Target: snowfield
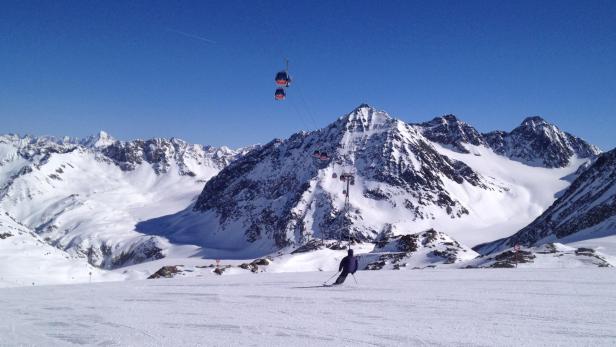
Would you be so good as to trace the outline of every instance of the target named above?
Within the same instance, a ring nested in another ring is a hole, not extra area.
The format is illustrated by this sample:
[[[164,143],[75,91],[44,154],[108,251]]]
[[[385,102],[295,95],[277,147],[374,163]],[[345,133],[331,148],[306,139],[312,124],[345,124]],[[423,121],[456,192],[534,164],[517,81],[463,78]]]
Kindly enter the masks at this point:
[[[26,345],[45,346],[57,345],[142,346],[249,346],[284,346],[331,345],[376,346],[467,345],[480,346],[511,345],[613,346],[616,340],[616,272],[612,269],[586,269],[552,269],[377,271],[362,271],[357,274],[358,285],[350,277],[342,287],[327,288],[318,286],[333,273],[327,272],[267,274],[117,282],[63,286],[42,286],[0,289],[0,346]]]

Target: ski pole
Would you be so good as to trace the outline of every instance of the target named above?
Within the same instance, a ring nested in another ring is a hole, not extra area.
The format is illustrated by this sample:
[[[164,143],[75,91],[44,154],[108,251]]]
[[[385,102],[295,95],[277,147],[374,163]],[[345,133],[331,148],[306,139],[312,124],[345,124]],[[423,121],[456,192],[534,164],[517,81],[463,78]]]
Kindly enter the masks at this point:
[[[352,275],[354,279],[356,284],[358,284],[358,282],[355,276],[354,275],[353,273]]]
[[[333,276],[332,276],[325,281],[323,282],[326,283],[337,275],[339,275],[337,274],[341,271],[336,272]]]

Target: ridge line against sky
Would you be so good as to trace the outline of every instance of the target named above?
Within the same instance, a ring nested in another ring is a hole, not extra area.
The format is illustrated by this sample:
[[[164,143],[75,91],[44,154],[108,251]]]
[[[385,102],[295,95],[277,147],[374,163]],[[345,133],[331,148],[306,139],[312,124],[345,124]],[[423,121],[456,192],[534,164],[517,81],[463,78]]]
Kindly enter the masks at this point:
[[[564,130],[608,151],[616,146],[616,1],[467,1],[440,1],[425,3],[410,1],[344,1],[330,2],[296,1],[285,6],[272,2],[256,3],[251,1],[201,2],[136,1],[131,3],[6,1],[0,14],[0,105],[1,133],[86,137],[102,129],[119,139],[177,137],[193,143],[239,147],[285,137],[299,130],[311,130],[325,126],[364,101],[406,122],[414,123],[451,113],[483,132],[514,129],[526,116],[539,115]],[[289,58],[293,81],[283,102],[274,101],[274,72],[284,68],[284,58]]]
[[[104,133],[104,135],[120,141],[145,140],[156,138],[173,138],[185,141],[192,144],[198,144],[208,146],[236,148],[248,147],[254,145],[261,145],[269,142],[275,139],[280,138],[285,139],[290,137],[294,134],[301,131],[315,131],[324,128],[335,121],[339,117],[349,113],[334,118],[329,124],[313,129],[299,129],[298,131],[279,137],[274,137],[264,141],[235,147],[224,144],[213,145],[209,143],[190,142],[181,136],[173,136],[163,137],[157,136],[130,138],[119,138],[105,129],[101,129],[95,133],[87,134],[83,136],[58,135],[46,134],[18,133],[10,133],[0,134],[0,136],[10,134],[15,134],[19,136],[45,137],[48,136],[53,137],[58,139],[67,138],[74,140],[85,140],[91,137],[96,137]],[[386,113],[391,117],[402,121],[410,125],[419,124],[430,121],[436,118],[450,114],[445,114],[427,119],[410,122],[390,114],[385,110],[374,108],[378,111],[382,111]],[[606,152],[614,148],[601,148],[587,139],[579,136],[565,129],[560,128],[557,124],[550,122],[550,120],[544,119],[547,122],[554,125],[564,132],[568,133],[585,141],[592,145],[599,147],[601,151]],[[515,129],[491,129],[483,132],[473,125],[456,116],[458,120],[463,122],[478,130],[481,135],[484,135],[496,131],[501,131],[510,132]],[[522,125],[523,121],[528,117],[524,117],[515,128]],[[362,104],[370,107],[373,107],[368,104]]]

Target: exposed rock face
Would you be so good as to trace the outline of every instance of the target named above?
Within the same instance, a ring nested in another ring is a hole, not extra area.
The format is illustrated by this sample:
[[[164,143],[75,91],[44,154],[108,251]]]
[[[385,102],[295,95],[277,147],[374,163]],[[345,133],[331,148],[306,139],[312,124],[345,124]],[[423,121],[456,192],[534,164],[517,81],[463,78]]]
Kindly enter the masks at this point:
[[[370,253],[361,255],[363,269],[370,270],[390,269],[435,267],[439,265],[457,264],[474,258],[478,255],[467,247],[462,245],[445,234],[432,229],[420,233],[395,236],[384,236],[377,242],[374,250]]]
[[[314,238],[372,241],[385,224],[367,221],[361,206],[373,201],[378,201],[407,215],[410,220],[433,218],[431,211],[436,208],[455,219],[468,214],[468,210],[446,190],[444,179],[460,184],[465,183],[488,190],[494,188],[466,164],[441,155],[415,126],[408,125],[368,106],[363,105],[323,129],[309,133],[298,133],[285,140],[276,140],[257,148],[231,164],[206,184],[193,209],[216,225],[213,232],[221,236],[242,233],[248,243],[260,242],[269,243],[271,250],[300,245]],[[330,176],[345,170],[355,173],[357,185],[350,191],[354,198],[349,209],[345,210],[340,192],[343,186]],[[312,158],[315,151],[328,153],[329,160],[323,161]]]
[[[548,243],[535,247],[523,247],[517,252],[513,249],[508,249],[489,255],[479,257],[467,263],[467,268],[513,268],[519,266],[523,267],[546,268],[579,267],[583,266],[594,267],[612,267],[613,265],[602,255],[593,249],[587,248],[574,248],[558,243]]]
[[[483,254],[495,252],[508,248],[516,244],[528,246],[563,239],[578,237],[582,239],[612,235],[616,235],[616,149],[603,154],[576,179],[560,198],[535,221],[512,236],[475,247],[475,250]]]
[[[561,130],[556,126],[537,116],[526,118],[521,125],[510,132],[502,131],[496,131],[480,134],[476,129],[452,115],[447,115],[442,117],[438,117],[429,122],[417,124],[423,135],[430,140],[441,144],[461,153],[469,153],[465,145],[485,146],[490,147],[497,153],[528,165],[554,168],[567,166],[574,156],[581,158],[592,158],[601,153],[599,149],[581,139]]]
[[[510,250],[498,254],[494,258],[494,262],[488,267],[495,268],[513,268],[517,266],[517,264],[524,263],[532,263],[536,257],[531,251],[521,250],[517,252]]]
[[[430,140],[441,144],[446,145],[455,150],[462,153],[470,153],[464,146],[464,144],[481,145],[485,145],[486,143],[483,137],[476,129],[464,122],[456,118],[457,117],[451,114],[435,118],[432,121],[419,124],[422,129],[423,135]]]
[[[167,278],[172,278],[176,275],[182,273],[182,271],[179,267],[182,265],[177,265],[175,266],[164,266],[157,271],[155,273],[148,277],[148,279]]]
[[[121,252],[120,254],[113,257],[111,266],[106,266],[112,268],[136,264],[146,261],[150,261],[160,259],[164,257],[164,251],[162,246],[158,243],[158,239],[153,237],[148,238],[148,239],[138,243],[128,249],[128,251]]]
[[[583,140],[568,133],[564,132],[554,125],[549,123],[542,118],[537,116],[526,118],[519,127],[510,132],[496,131],[482,135],[486,141],[495,152],[529,165],[548,167],[554,168],[567,166],[574,155],[580,158],[591,158],[599,154],[600,150],[596,146],[589,144]]]
[[[241,152],[231,150],[225,147],[218,148],[214,147],[189,144],[182,140],[173,138],[171,139],[162,139],[161,138],[146,140],[136,140],[128,142],[124,142],[116,141],[102,148],[101,152],[124,170],[134,170],[136,166],[145,163],[151,164],[157,174],[168,172],[174,162],[178,165],[181,175],[195,176],[196,175],[190,168],[190,164],[195,162],[199,165],[206,165],[220,170],[236,158]]]

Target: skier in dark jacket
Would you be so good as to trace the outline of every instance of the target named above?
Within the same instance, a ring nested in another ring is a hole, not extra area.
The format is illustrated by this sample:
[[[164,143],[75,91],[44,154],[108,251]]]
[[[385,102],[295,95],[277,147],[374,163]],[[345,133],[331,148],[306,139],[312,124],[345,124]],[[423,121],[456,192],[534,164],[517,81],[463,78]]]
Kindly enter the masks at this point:
[[[348,255],[341,260],[339,267],[339,272],[342,271],[342,272],[333,285],[339,285],[343,283],[346,279],[349,273],[353,274],[357,271],[358,267],[358,260],[353,254],[353,250],[349,248]]]

